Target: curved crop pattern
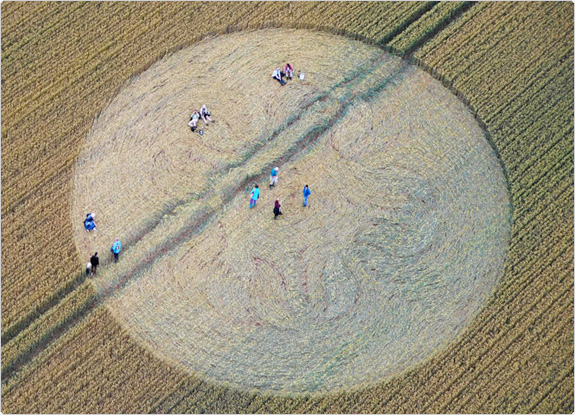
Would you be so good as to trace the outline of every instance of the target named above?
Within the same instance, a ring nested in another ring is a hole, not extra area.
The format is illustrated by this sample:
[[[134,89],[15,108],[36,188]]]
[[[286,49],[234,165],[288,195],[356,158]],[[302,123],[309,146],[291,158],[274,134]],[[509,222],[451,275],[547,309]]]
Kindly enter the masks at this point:
[[[106,263],[94,283],[114,314],[151,350],[190,371],[240,387],[296,392],[323,391],[374,383],[404,370],[448,344],[478,311],[500,277],[509,238],[510,205],[502,170],[480,127],[463,104],[429,75],[378,49],[344,38],[298,30],[270,30],[238,33],[205,40],[161,60],[126,86],[96,121],[76,166],[73,218],[95,211],[99,230],[88,235],[78,226],[76,243],[83,256],[107,248],[117,236],[125,244],[119,264]],[[204,135],[193,134],[186,125],[192,110],[206,103],[217,123],[208,126]],[[293,80],[283,87],[270,78],[272,70],[288,61],[306,73],[305,81]],[[256,209],[248,209],[249,191],[257,182],[263,192]],[[279,184],[270,191],[266,182],[273,166],[280,166]],[[284,216],[273,221],[273,201],[280,197]],[[310,207],[302,208],[302,188],[310,184]]]

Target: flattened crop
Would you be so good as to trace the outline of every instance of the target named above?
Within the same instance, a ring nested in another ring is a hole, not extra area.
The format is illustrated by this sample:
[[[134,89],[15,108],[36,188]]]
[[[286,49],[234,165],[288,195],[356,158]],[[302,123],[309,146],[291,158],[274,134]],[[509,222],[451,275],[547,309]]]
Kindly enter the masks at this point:
[[[77,163],[72,217],[76,219],[95,211],[99,231],[89,235],[76,226],[76,245],[84,257],[119,237],[125,245],[119,264],[105,264],[94,283],[116,317],[150,350],[192,372],[239,387],[291,392],[325,391],[375,383],[403,371],[447,345],[475,315],[500,278],[509,241],[510,215],[509,197],[501,166],[478,124],[463,104],[429,75],[374,47],[335,36],[298,30],[264,30],[207,39],[162,60],[131,81],[97,119]],[[207,126],[205,135],[192,134],[186,125],[191,111],[206,103],[217,123]],[[270,78],[272,70],[288,61],[306,73],[305,81],[293,80],[283,87]],[[248,210],[250,188],[258,182],[262,192],[257,208]],[[268,175],[273,166],[280,166],[279,184],[272,191],[267,188]],[[284,215],[274,222],[272,208],[275,198],[280,198]],[[301,207],[303,185],[311,186],[310,207]]]

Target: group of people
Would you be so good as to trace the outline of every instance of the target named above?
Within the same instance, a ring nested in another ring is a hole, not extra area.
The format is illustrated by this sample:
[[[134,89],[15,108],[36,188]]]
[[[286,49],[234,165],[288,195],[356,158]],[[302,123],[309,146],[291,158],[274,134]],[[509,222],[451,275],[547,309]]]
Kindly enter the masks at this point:
[[[97,267],[99,266],[99,260],[98,253],[96,252],[90,259],[86,267],[86,275],[95,275],[97,271]],[[95,221],[95,213],[88,213],[84,222],[84,227],[87,233],[98,230]],[[118,262],[119,258],[119,254],[122,248],[119,238],[115,238],[115,240],[110,250],[114,257],[114,261]]]
[[[260,190],[258,185],[255,185],[253,189],[250,193],[250,209],[256,206],[258,200],[260,195]],[[274,167],[270,174],[270,184],[269,186],[271,190],[276,184],[278,180],[279,167]],[[308,207],[308,199],[311,194],[311,192],[308,185],[306,184],[303,189],[303,207]],[[279,198],[276,197],[273,210],[274,216],[276,220],[279,215],[284,215],[281,211],[281,206]]]
[[[195,109],[192,113],[188,125],[194,133],[197,129],[197,125],[201,117],[206,126],[211,122],[216,122],[211,118],[211,114],[208,110],[205,103],[199,111]],[[289,81],[293,79],[294,70],[291,64],[287,63],[282,71],[279,67],[273,72],[272,77],[280,82],[284,86],[287,82],[283,79],[284,75]],[[99,259],[97,251],[91,257],[86,267],[86,275],[95,275],[99,264]],[[86,232],[97,231],[97,226],[95,220],[95,214],[88,213],[84,222],[84,227]],[[115,262],[119,261],[119,256],[122,246],[120,240],[116,238],[110,249],[114,257]],[[250,208],[255,207],[261,193],[257,184],[251,192]],[[273,167],[270,177],[270,189],[274,187],[278,180],[279,167]],[[281,211],[281,205],[278,197],[274,204],[274,219],[283,214]],[[307,184],[306,184],[303,190],[303,206],[307,207],[308,198],[311,193]],[[304,73],[299,73],[300,80],[304,80]],[[204,130],[200,130],[201,135]]]
[[[98,252],[96,252],[91,257],[86,267],[86,275],[96,275],[99,264]],[[84,225],[86,232],[96,231],[97,227],[95,221],[95,213],[88,213],[84,221]],[[118,237],[116,238],[110,250],[114,257],[114,262],[118,262],[119,258],[119,254],[122,248],[122,245]],[[250,193],[250,209],[256,206],[258,200],[260,195],[260,190],[257,184]],[[270,190],[277,184],[279,169],[278,167],[274,167],[271,172],[270,177]],[[276,197],[273,210],[274,216],[276,220],[279,215],[283,215],[279,198]],[[308,185],[306,184],[303,189],[303,207],[308,207],[308,199],[311,194],[311,192]]]
[[[279,67],[274,70],[272,74],[272,78],[276,79],[282,86],[288,82],[282,78],[284,77],[288,80],[293,80],[294,69],[291,64],[287,63],[283,69],[283,70]],[[305,76],[303,73],[300,73],[299,78],[300,80],[304,80]]]
[[[211,118],[211,114],[208,110],[205,103],[198,112],[198,110],[194,110],[189,121],[188,125],[191,129],[192,132],[195,132],[197,128],[197,124],[200,118],[201,118],[206,126],[211,122],[216,122]],[[203,126],[199,133],[203,135]]]

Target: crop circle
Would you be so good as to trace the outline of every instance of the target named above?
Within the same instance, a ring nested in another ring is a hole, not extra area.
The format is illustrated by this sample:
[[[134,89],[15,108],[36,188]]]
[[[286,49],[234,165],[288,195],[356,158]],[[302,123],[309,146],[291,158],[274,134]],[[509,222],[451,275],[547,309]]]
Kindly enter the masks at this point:
[[[428,74],[379,49],[341,37],[299,30],[263,30],[210,38],[163,59],[130,82],[98,117],[79,158],[75,173],[73,218],[96,211],[99,231],[88,235],[77,225],[76,242],[83,256],[119,237],[126,247],[118,264],[108,264],[94,281],[101,293],[115,292],[107,303],[117,318],[143,343],[160,356],[206,378],[240,387],[283,392],[313,392],[369,385],[406,370],[448,344],[469,323],[499,280],[508,244],[510,214],[509,199],[502,170],[480,127],[463,104]],[[207,126],[203,135],[193,134],[186,125],[191,111],[206,103],[217,123]],[[271,79],[271,71],[288,61],[306,73],[304,82],[294,79],[284,86]],[[255,209],[248,209],[250,186],[257,181],[263,193]],[[277,165],[281,168],[277,188],[269,189],[265,183],[270,169]],[[274,222],[272,208],[275,198],[280,197],[284,215]],[[302,188],[307,183],[311,188],[310,207],[302,207]]]

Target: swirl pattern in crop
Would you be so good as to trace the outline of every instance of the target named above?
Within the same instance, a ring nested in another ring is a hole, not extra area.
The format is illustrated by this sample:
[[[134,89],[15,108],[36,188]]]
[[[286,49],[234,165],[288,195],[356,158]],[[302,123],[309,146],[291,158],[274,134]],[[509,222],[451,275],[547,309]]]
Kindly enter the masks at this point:
[[[120,262],[105,267],[95,281],[100,293],[110,294],[109,309],[151,350],[190,371],[243,388],[297,392],[322,391],[370,384],[406,370],[449,343],[478,311],[500,277],[509,237],[510,201],[501,168],[482,131],[464,105],[429,75],[378,49],[354,41],[325,34],[288,30],[267,30],[257,34],[246,32],[205,40],[160,61],[127,85],[96,121],[76,165],[73,218],[95,211],[99,229],[94,235],[76,227],[77,246],[84,256],[118,237],[125,243]],[[192,134],[186,125],[191,111],[206,102],[217,122],[207,127],[204,135]],[[293,80],[283,87],[271,79],[272,70],[288,61],[306,73],[305,81]],[[249,189],[257,182],[263,192],[256,209],[248,209]],[[279,184],[270,191],[265,180],[273,166],[280,166]],[[311,186],[310,207],[301,207],[303,185]],[[284,215],[273,221],[273,201],[280,197]]]

